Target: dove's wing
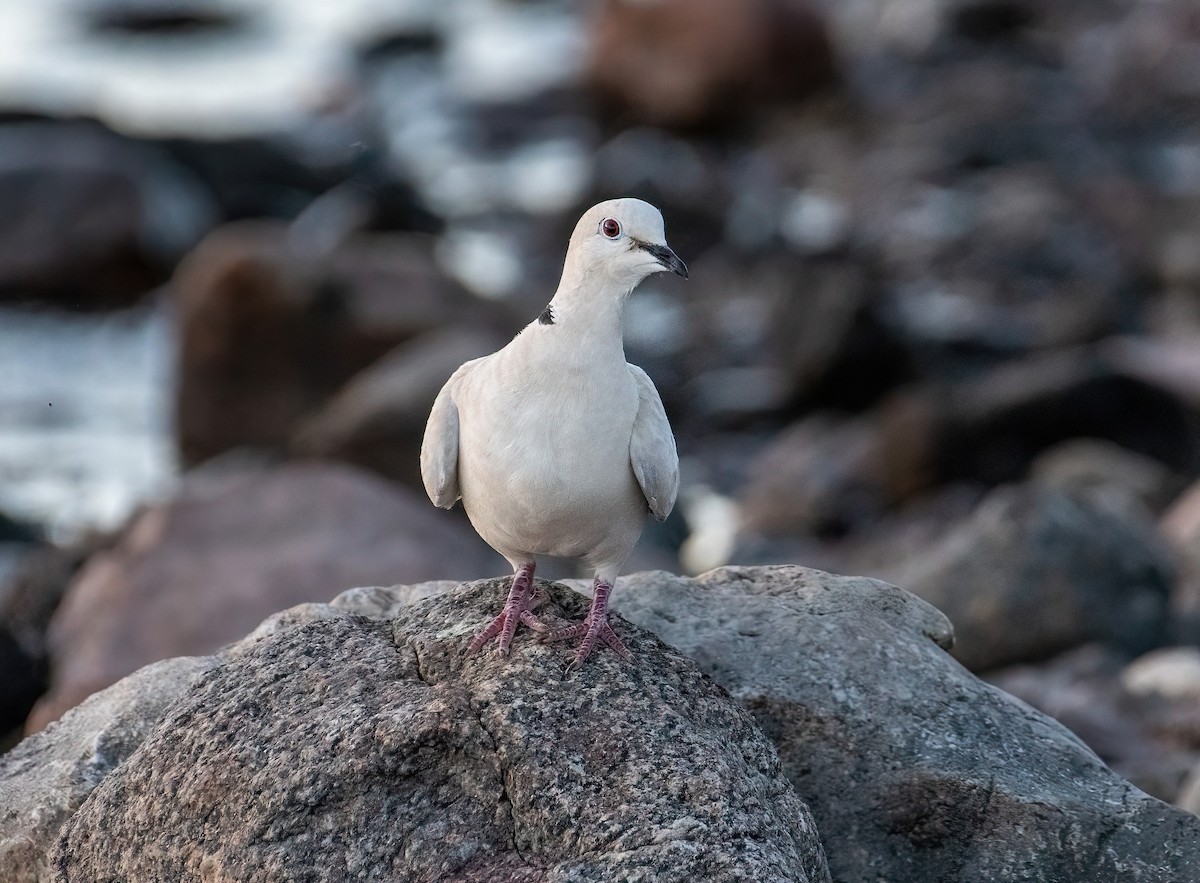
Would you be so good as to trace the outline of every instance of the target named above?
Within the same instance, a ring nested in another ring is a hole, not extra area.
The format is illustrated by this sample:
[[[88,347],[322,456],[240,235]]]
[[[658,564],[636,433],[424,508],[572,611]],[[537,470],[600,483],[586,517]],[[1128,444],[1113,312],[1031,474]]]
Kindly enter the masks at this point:
[[[470,361],[459,367],[444,385],[435,400],[425,429],[420,456],[421,472],[424,485],[430,499],[438,507],[450,509],[461,496],[458,479],[459,427],[459,412],[456,394],[464,377],[487,357]]]
[[[639,366],[627,365],[638,389],[639,403],[630,440],[630,458],[632,469],[654,517],[661,521],[666,519],[675,503],[679,482],[678,456],[675,442],[659,393],[648,376]]]

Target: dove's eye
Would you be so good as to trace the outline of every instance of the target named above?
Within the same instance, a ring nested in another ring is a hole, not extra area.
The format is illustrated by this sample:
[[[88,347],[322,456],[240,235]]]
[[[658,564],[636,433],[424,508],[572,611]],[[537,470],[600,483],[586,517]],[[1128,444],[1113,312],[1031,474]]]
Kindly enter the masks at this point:
[[[621,232],[621,226],[619,222],[612,218],[606,218],[601,222],[600,227],[602,233],[607,237],[611,239],[617,238]]]

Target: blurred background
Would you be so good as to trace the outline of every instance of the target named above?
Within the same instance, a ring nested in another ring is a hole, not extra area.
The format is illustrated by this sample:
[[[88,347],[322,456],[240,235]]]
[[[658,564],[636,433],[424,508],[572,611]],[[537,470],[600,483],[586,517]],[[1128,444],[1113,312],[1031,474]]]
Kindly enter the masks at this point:
[[[501,346],[551,298],[574,219],[594,201],[629,194],[657,204],[692,279],[651,277],[628,303],[626,353],[657,381],[678,439],[684,480],[679,507],[665,525],[651,525],[628,568],[697,572],[724,564],[792,563],[884,578],[930,599],[954,620],[962,664],[1065,722],[1118,771],[1152,794],[1200,812],[1200,8],[1187,0],[44,0],[0,4],[0,730],[6,746],[137,667],[167,656],[213,652],[283,606],[326,599],[351,586],[496,576],[507,569],[456,513],[434,510],[420,488],[417,453],[430,403],[455,366]]]

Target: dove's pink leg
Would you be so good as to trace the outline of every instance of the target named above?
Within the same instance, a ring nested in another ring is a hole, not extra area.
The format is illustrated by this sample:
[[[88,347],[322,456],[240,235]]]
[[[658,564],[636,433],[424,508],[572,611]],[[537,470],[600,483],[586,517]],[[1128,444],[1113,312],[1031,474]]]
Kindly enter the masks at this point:
[[[499,635],[498,651],[499,655],[508,655],[518,622],[522,622],[532,627],[541,626],[531,612],[536,605],[532,588],[532,580],[536,564],[530,562],[519,567],[514,576],[504,609],[480,634],[476,636],[468,647],[467,653],[473,653],[479,650],[493,638]]]
[[[543,641],[553,641],[583,637],[568,670],[576,669],[588,658],[598,641],[602,641],[627,661],[631,661],[632,657],[624,644],[609,625],[607,617],[608,598],[612,590],[612,585],[597,578],[594,584],[592,604],[586,617],[582,622],[553,631],[547,631],[544,624],[538,623],[543,627],[534,629],[541,632]]]

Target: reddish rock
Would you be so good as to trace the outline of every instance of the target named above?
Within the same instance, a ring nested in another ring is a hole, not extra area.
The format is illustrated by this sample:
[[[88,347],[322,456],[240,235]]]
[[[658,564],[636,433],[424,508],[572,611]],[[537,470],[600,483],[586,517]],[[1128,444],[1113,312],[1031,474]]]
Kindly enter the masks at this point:
[[[345,466],[296,463],[262,472],[197,473],[173,501],[147,508],[132,521],[114,547],[92,558],[73,581],[50,626],[53,684],[26,724],[29,731],[37,730],[83,699],[146,664],[172,656],[208,654],[249,632],[269,614],[302,602],[326,599],[347,586],[486,576],[506,567],[460,520],[432,508],[422,496]]]
[[[400,346],[355,377],[316,414],[300,427],[291,447],[297,453],[341,460],[359,465],[420,488],[419,455],[425,425],[435,398],[451,374],[464,362],[498,350],[507,341],[496,332],[467,328],[432,332]]]
[[[181,452],[186,463],[195,463],[243,444],[282,450],[297,426],[353,375],[398,344],[426,331],[466,320],[496,321],[497,311],[470,297],[447,279],[433,261],[431,239],[420,235],[358,237],[323,258],[292,252],[286,226],[273,222],[245,222],[222,227],[204,240],[182,264],[172,284],[176,297],[180,344],[176,419]]]
[[[591,89],[621,117],[634,122],[680,127],[707,126],[741,114],[765,100],[801,98],[832,81],[834,75],[832,51],[823,19],[799,0],[664,0],[652,4],[608,0],[602,4],[592,23],[588,78]]]

